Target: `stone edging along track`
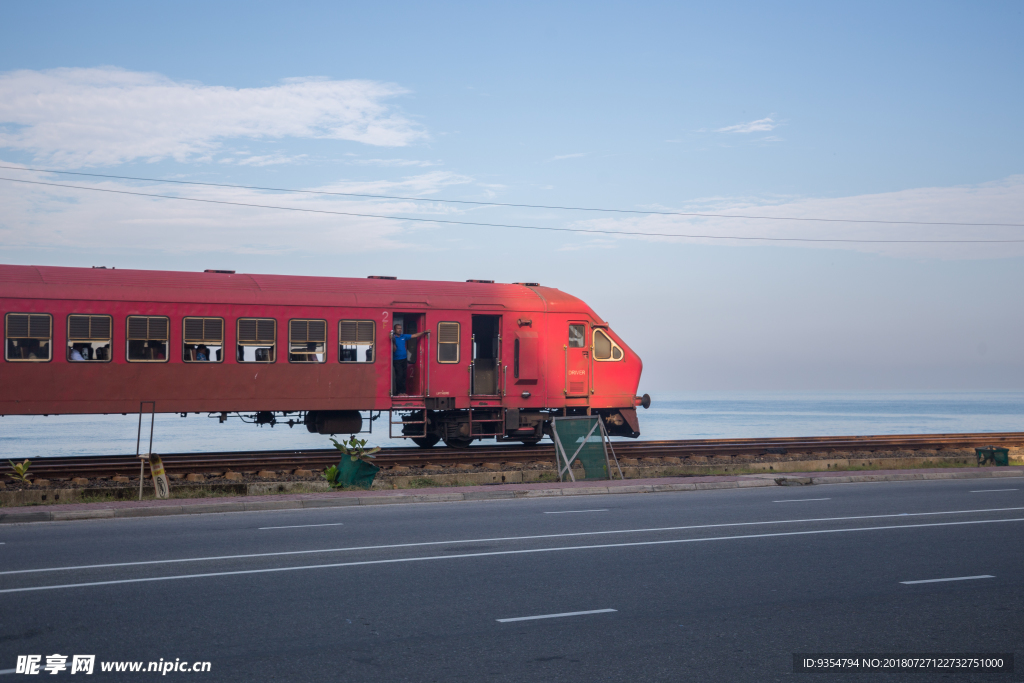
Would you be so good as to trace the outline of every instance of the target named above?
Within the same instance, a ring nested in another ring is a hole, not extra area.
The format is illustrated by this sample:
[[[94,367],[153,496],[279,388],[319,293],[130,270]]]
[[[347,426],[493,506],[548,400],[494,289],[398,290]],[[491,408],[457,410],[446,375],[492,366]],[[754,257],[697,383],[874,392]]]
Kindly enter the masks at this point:
[[[212,502],[208,499],[129,501],[5,509],[0,515],[0,524],[111,518],[146,517],[174,515],[332,507],[362,505],[426,503],[628,493],[677,492],[790,485],[836,484],[843,483],[1024,477],[1024,467],[967,469],[936,469],[909,471],[876,471],[868,473],[838,472],[736,475],[732,476],[677,477],[603,482],[585,481],[554,484],[540,483],[461,487],[457,490],[435,493],[416,493],[398,490],[357,492],[353,491],[259,496],[250,496],[243,500]]]

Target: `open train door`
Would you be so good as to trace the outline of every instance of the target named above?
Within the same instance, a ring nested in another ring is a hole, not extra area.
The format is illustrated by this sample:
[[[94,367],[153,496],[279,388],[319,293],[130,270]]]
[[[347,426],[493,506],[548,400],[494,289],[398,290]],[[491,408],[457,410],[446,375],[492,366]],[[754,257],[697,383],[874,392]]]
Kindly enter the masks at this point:
[[[503,370],[501,362],[501,315],[472,315],[472,325],[471,396],[479,396],[492,397],[501,395],[503,384]]]
[[[430,341],[430,336],[425,336],[414,339],[409,339],[405,342],[404,371],[396,369],[395,358],[396,349],[392,330],[389,341],[389,356],[392,364],[392,397],[400,396],[404,399],[421,398],[425,396],[429,379],[427,363]],[[425,315],[421,313],[412,313],[394,312],[393,317],[394,325],[401,325],[403,334],[415,334],[425,329]],[[395,372],[403,373],[404,377],[396,377]]]
[[[564,392],[567,398],[589,398],[591,356],[588,341],[590,337],[589,323],[583,321],[568,321],[567,342],[565,348],[565,383]]]

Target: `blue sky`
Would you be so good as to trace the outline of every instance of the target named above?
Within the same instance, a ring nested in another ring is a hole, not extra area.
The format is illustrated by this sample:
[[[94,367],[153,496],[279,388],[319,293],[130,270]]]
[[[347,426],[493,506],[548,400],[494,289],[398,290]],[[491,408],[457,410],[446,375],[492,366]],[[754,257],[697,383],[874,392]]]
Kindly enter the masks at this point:
[[[1022,3],[713,3],[493,4],[181,3],[157,8],[135,3],[58,3],[0,5],[0,164],[184,180],[498,202],[855,219],[1024,223]],[[0,182],[0,257],[4,262],[338,275],[392,274],[403,278],[538,281],[575,293],[595,307],[645,359],[644,389],[1024,389],[1020,293],[1024,291],[1024,244],[975,245],[785,244],[702,239],[609,237],[410,223],[401,217],[713,235],[866,239],[1024,239],[1024,228],[869,225],[614,215],[531,209],[485,208],[162,185],[2,170],[0,176],[87,186],[392,216],[384,220],[205,205]]]

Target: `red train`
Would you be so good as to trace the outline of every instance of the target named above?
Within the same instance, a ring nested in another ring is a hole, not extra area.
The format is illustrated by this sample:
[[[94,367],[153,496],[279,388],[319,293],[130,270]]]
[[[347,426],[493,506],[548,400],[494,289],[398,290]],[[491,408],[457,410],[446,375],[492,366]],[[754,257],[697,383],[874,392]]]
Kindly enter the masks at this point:
[[[245,413],[264,424],[286,419],[322,434],[349,434],[363,429],[362,412],[389,411],[392,433],[428,448],[439,441],[460,448],[481,437],[536,443],[548,432],[554,415],[601,414],[610,435],[639,436],[636,406],[649,404],[649,398],[636,396],[643,363],[587,304],[558,290],[531,283],[401,281],[391,277],[341,278],[238,274],[216,270],[199,273],[0,265],[0,308],[4,315],[4,362],[0,367],[0,415],[136,413],[143,401],[154,401],[158,413]],[[407,334],[405,362],[393,362],[395,325]]]

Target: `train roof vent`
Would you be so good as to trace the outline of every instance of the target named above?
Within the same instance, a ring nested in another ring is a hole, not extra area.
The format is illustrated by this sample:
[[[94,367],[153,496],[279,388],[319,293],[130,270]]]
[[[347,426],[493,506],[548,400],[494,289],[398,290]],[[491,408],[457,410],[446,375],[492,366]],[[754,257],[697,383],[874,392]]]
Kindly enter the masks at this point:
[[[465,281],[468,283],[492,283],[496,282],[493,280],[473,279],[469,279]]]
[[[527,286],[531,287],[536,286],[540,286],[540,283],[532,282],[517,282],[512,284]]]
[[[389,280],[397,280],[397,276],[387,276],[371,275],[373,276],[368,276],[368,279]]]
[[[207,269],[203,271],[206,273],[229,274],[235,274],[235,270],[212,269]]]

